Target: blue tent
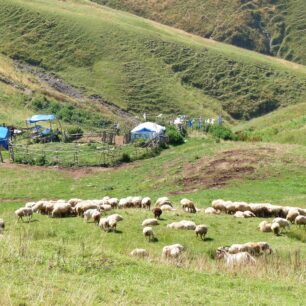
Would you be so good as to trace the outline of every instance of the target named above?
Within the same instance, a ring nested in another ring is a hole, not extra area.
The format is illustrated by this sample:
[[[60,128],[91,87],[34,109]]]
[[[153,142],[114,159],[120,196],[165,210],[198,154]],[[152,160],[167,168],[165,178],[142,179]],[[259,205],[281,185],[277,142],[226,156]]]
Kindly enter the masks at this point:
[[[0,146],[7,150],[9,149],[9,139],[10,133],[8,128],[6,127],[0,127]]]
[[[159,135],[161,135],[165,132],[166,128],[155,123],[149,122],[145,122],[135,127],[131,132],[131,136],[132,140],[134,140],[138,138],[151,139]]]
[[[29,123],[31,124],[43,121],[54,121],[56,118],[57,117],[53,114],[48,115],[44,115],[38,114],[39,115],[34,115],[30,118],[28,120]]]

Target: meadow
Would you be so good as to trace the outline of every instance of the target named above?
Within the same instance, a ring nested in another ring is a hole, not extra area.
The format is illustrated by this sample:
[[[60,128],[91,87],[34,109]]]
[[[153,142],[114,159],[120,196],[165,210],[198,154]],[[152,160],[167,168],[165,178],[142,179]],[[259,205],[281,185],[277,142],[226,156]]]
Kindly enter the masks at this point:
[[[0,217],[6,220],[7,226],[3,237],[0,241],[0,258],[2,270],[0,277],[0,303],[4,305],[10,304],[49,305],[63,304],[78,305],[118,304],[165,305],[176,303],[180,305],[187,304],[224,305],[234,303],[264,305],[300,305],[305,294],[306,250],[305,229],[295,227],[278,237],[268,233],[261,233],[256,229],[261,219],[237,219],[227,215],[210,216],[200,212],[195,215],[185,213],[179,209],[179,200],[185,196],[193,200],[199,208],[209,207],[213,199],[219,198],[305,207],[306,157],[305,146],[258,143],[216,142],[208,138],[189,138],[185,144],[165,150],[157,157],[114,168],[71,168],[35,167],[6,164],[0,167]],[[118,226],[118,233],[104,233],[92,223],[85,224],[79,217],[57,219],[35,214],[32,223],[17,222],[13,212],[27,201],[79,197],[85,199],[101,198],[106,195],[121,197],[129,195],[147,195],[155,199],[160,196],[169,196],[178,208],[176,212],[164,214],[159,226],[154,228],[159,241],[152,243],[147,242],[142,234],[141,221],[153,214],[148,211],[134,209],[118,211],[125,218]],[[227,270],[221,262],[216,262],[213,258],[214,250],[220,246],[249,241],[266,241],[272,245],[275,254],[258,258],[256,267]],[[210,228],[205,242],[195,238],[193,231],[178,231],[167,229],[166,224],[182,219],[193,220],[197,223],[206,223]],[[161,247],[171,243],[182,243],[187,249],[180,261],[167,262],[161,259]],[[133,259],[128,254],[134,247],[144,247],[150,252],[149,259]],[[255,167],[251,172],[242,171],[250,166]]]

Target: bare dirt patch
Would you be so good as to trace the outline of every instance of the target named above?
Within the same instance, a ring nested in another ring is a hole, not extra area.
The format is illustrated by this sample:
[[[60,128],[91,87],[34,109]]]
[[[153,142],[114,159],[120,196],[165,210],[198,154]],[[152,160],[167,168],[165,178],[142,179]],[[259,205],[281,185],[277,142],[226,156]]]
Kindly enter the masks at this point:
[[[183,178],[181,182],[183,185],[183,192],[188,192],[195,191],[199,188],[220,188],[227,184],[230,181],[236,179],[243,179],[251,176],[256,172],[257,168],[270,162],[276,151],[274,148],[265,148],[240,149],[225,151],[218,154],[211,158],[204,157],[193,162],[185,164],[183,168]]]

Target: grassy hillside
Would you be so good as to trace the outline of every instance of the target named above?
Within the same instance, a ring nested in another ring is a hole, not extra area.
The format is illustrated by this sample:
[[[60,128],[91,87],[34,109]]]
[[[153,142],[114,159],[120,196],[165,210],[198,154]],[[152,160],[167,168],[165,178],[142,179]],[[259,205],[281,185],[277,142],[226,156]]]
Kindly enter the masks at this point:
[[[298,144],[306,145],[306,103],[296,105],[287,107],[271,113],[265,116],[260,117],[243,124],[238,125],[235,129],[237,131],[243,131],[248,135],[258,137],[264,141],[268,141],[272,142]]]
[[[306,7],[303,0],[295,0],[291,1],[283,0],[249,0],[245,1],[235,0],[224,0],[220,1],[212,0],[205,1],[197,0],[162,0],[145,1],[125,0],[92,0],[95,2],[115,8],[128,11],[146,18],[152,19],[165,24],[170,25],[201,36],[206,37],[263,53],[277,56],[304,64],[306,64],[306,59],[304,50],[306,46],[305,36],[306,26],[306,21],[304,17],[306,13]]]
[[[153,198],[168,195],[178,208],[180,199],[187,196],[196,202],[200,209],[209,206],[212,200],[218,198],[254,202],[260,201],[305,207],[306,155],[305,147],[281,145],[230,143],[216,143],[203,139],[189,139],[185,145],[167,150],[154,159],[141,161],[121,168],[105,170],[93,169],[60,169],[5,165],[0,167],[0,217],[7,221],[6,230],[0,240],[0,305],[25,304],[45,305],[64,304],[77,305],[114,304],[167,305],[174,302],[178,304],[227,304],[230,297],[240,304],[273,305],[298,305],[305,295],[305,230],[293,226],[290,232],[277,237],[269,233],[261,233],[256,228],[261,219],[256,218],[239,220],[227,215],[209,216],[202,212],[195,215],[184,213],[179,209],[174,213],[165,213],[160,225],[154,228],[159,242],[149,243],[143,239],[140,225],[143,219],[151,216],[151,212],[135,210],[119,210],[125,220],[118,225],[118,234],[101,232],[93,223],[85,224],[81,218],[54,219],[36,214],[32,223],[17,223],[13,213],[16,208],[31,200],[79,197],[86,199],[101,198],[105,195],[121,197],[129,195],[147,195]],[[232,271],[212,259],[211,254],[219,246],[248,241],[266,241],[272,245],[275,251],[273,255],[259,257],[256,267],[244,268]],[[183,218],[210,225],[206,241],[197,240],[193,232],[166,229],[166,224]],[[163,261],[160,256],[162,247],[171,243],[182,243],[187,249],[180,262],[168,263]],[[128,254],[134,247],[145,247],[151,254],[147,260],[133,259]]]
[[[78,87],[89,95],[96,95],[130,112],[139,114],[145,111],[151,114],[168,113],[188,113],[207,116],[222,114],[226,120],[257,117],[280,107],[305,101],[306,76],[304,67],[286,62],[279,61],[237,48],[207,40],[136,17],[92,4],[87,1],[60,1],[34,0],[27,1],[13,0],[1,0],[0,25],[0,51],[13,58],[44,69],[54,72],[68,82]]]

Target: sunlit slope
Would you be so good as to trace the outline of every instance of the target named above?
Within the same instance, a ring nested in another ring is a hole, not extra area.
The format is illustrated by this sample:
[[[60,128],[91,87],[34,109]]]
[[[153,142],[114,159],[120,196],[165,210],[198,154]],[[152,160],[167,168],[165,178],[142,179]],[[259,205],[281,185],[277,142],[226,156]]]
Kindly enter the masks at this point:
[[[168,113],[188,113],[207,116],[229,113],[234,119],[257,117],[283,106],[305,101],[306,74],[304,66],[273,59],[252,52],[207,40],[125,13],[105,8],[87,1],[58,1],[36,0],[25,1],[17,0],[0,0],[1,7],[0,18],[0,51],[11,57],[56,73],[72,84],[79,87],[89,95],[97,95],[133,113],[147,112],[151,114]]]
[[[304,51],[306,47],[306,20],[305,16],[306,12],[305,0],[293,0],[289,1],[285,0],[250,0],[246,1],[234,0],[191,0],[187,1],[183,0],[154,0],[150,1],[132,0],[91,0],[117,9],[125,10],[133,13],[162,23],[167,24],[204,37],[213,39],[259,52],[276,56],[304,64],[306,64],[306,56]]]

